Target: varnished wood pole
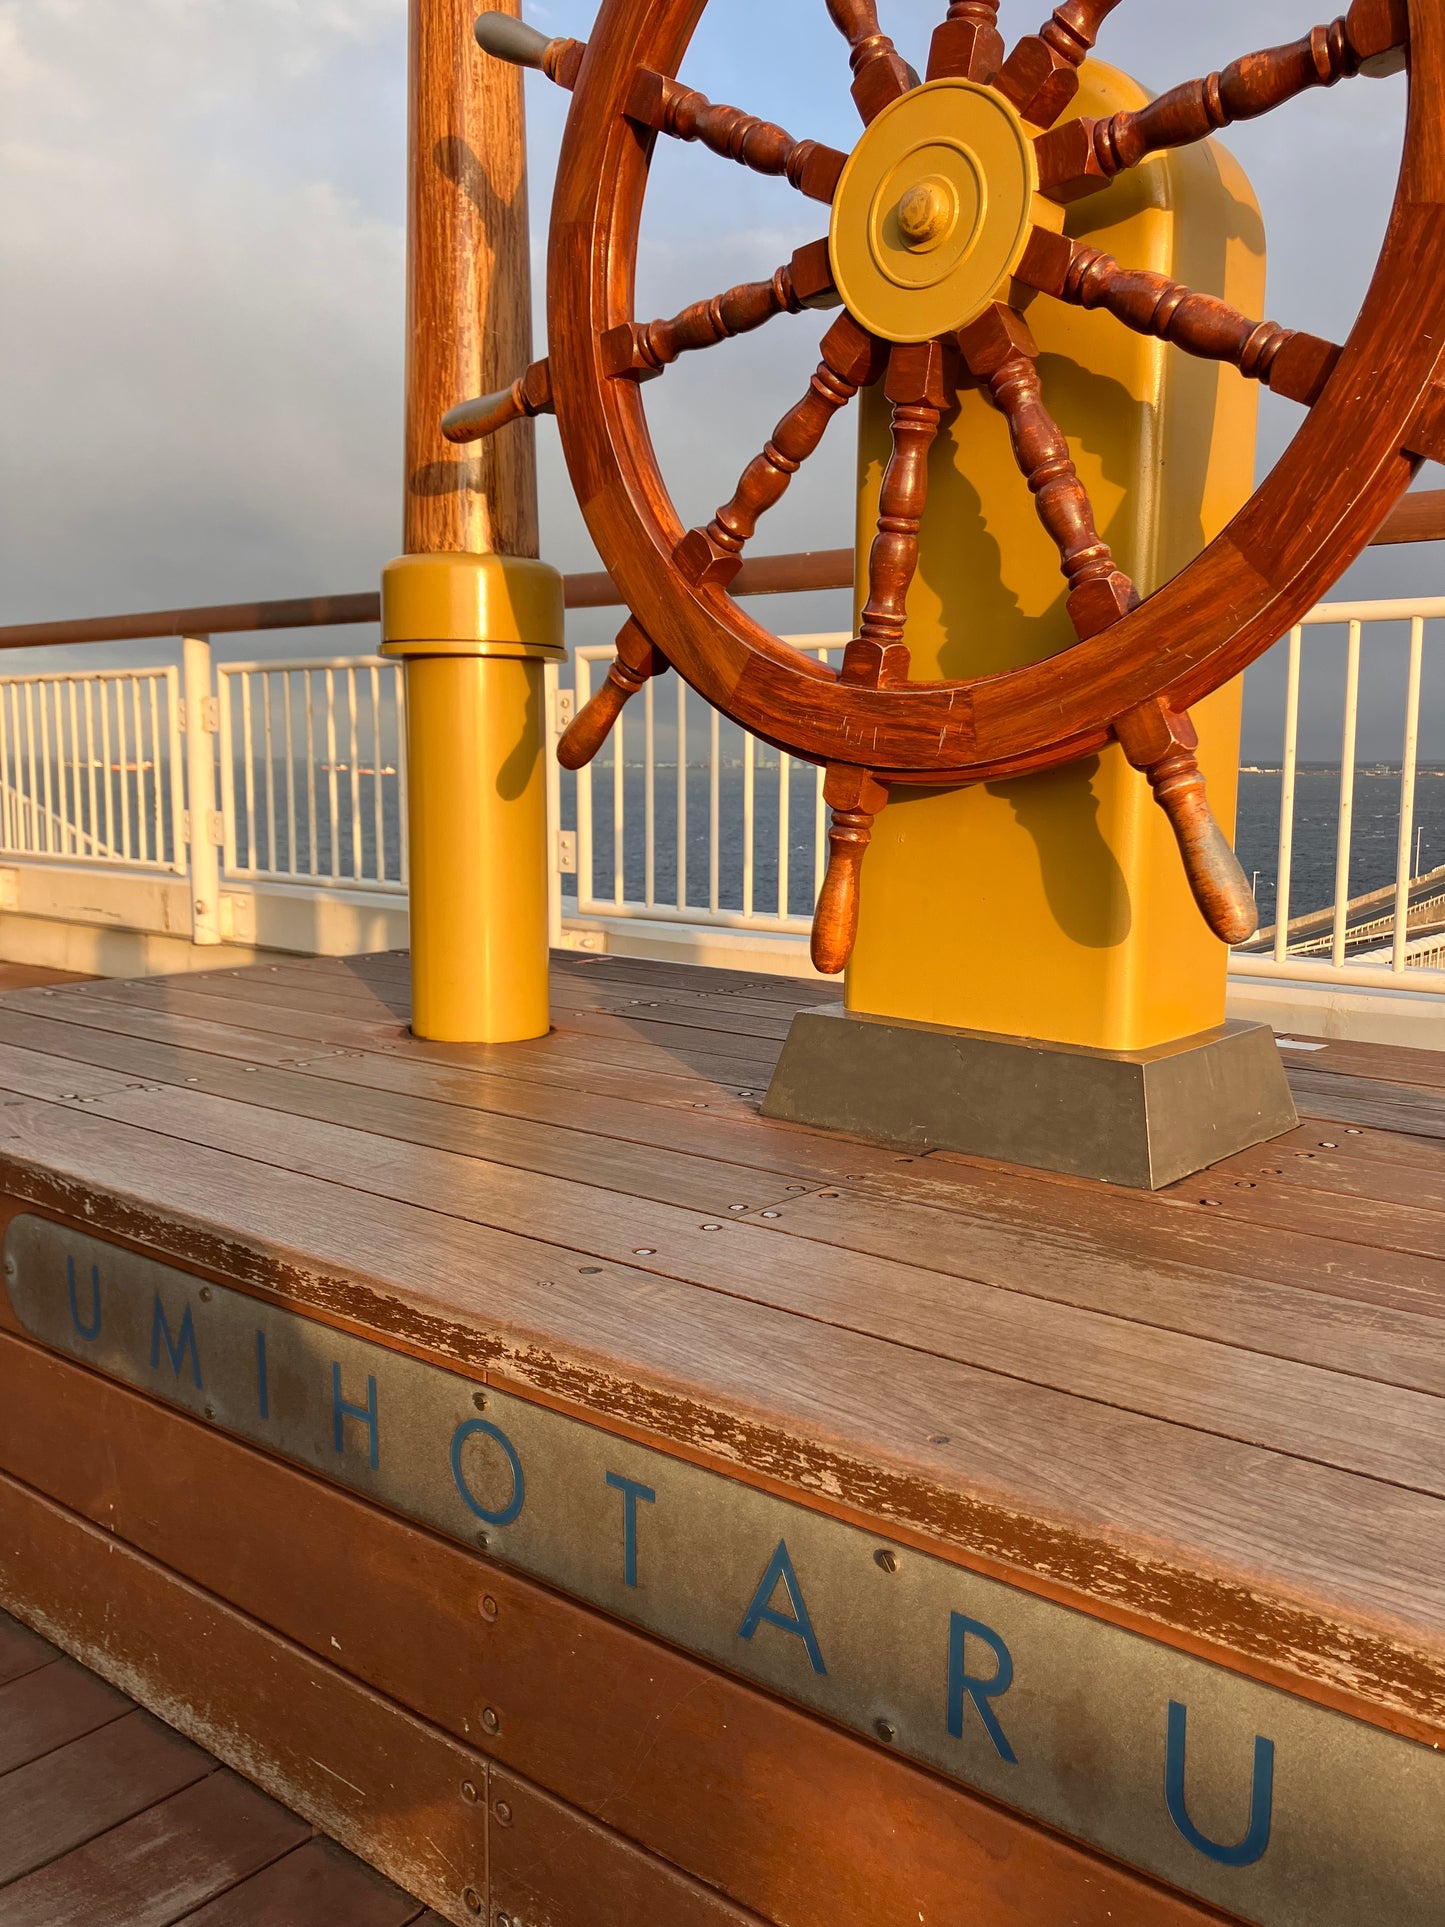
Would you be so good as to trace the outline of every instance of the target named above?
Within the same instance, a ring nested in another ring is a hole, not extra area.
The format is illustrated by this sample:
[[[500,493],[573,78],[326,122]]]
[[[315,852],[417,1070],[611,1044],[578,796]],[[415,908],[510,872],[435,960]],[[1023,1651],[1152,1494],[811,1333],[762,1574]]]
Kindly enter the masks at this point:
[[[508,388],[533,357],[522,69],[481,53],[471,31],[479,0],[410,0],[406,415],[404,547],[407,553],[486,552],[536,557],[538,540],[534,429],[524,420],[477,446],[460,451],[441,435],[441,416],[460,402]],[[520,15],[520,0],[488,0],[494,10]]]
[[[547,950],[547,816],[544,772],[545,660],[562,654],[562,582],[538,561],[535,447],[525,380],[512,418],[485,439],[460,447],[443,433],[443,419],[461,403],[510,388],[533,357],[522,74],[513,63],[481,49],[473,33],[475,0],[410,0],[408,240],[404,548],[383,578],[383,648],[406,659],[413,1029],[428,1039],[475,1043],[516,1041],[544,1034],[549,1025]]]

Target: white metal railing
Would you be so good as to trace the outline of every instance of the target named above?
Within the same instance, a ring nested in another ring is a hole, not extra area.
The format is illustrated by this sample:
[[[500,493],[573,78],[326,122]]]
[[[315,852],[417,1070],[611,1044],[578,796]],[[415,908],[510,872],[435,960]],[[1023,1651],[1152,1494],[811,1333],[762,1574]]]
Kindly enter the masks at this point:
[[[827,863],[827,812],[823,797],[823,771],[764,745],[702,704],[679,677],[660,703],[655,682],[647,682],[640,697],[641,716],[620,717],[596,774],[591,766],[578,773],[569,802],[575,811],[577,914],[673,922],[798,935],[806,934]],[[611,645],[588,645],[574,651],[577,708],[591,696],[593,664],[611,663]],[[805,653],[824,663],[840,655],[849,636],[831,633],[787,638]],[[606,852],[607,884],[596,886],[597,858]],[[628,761],[640,733],[641,759]],[[641,817],[641,838],[628,832]]]
[[[1320,605],[1284,641],[1283,756],[1278,768],[1246,770],[1241,786],[1240,848],[1259,883],[1269,925],[1265,942],[1234,954],[1239,974],[1293,979],[1323,976],[1337,983],[1436,990],[1445,952],[1445,771],[1421,770],[1422,695],[1428,626],[1445,621],[1445,599]],[[649,682],[595,765],[556,785],[562,825],[561,868],[577,877],[575,899],[563,903],[578,918],[662,922],[790,935],[805,934],[826,864],[826,820],[821,773],[761,745],[705,709],[678,679],[664,699]],[[1383,770],[1362,766],[1357,755],[1362,680],[1377,643],[1404,640],[1400,757]],[[1301,760],[1301,707],[1312,644],[1333,630],[1343,636],[1344,670],[1339,764],[1321,765]],[[594,669],[613,659],[610,645],[576,649],[576,707],[592,694]],[[788,639],[822,661],[836,657],[847,636],[819,634]],[[1417,796],[1425,783],[1438,784],[1438,801],[1423,822]],[[1379,841],[1388,829],[1391,873],[1381,888]]]
[[[401,893],[407,888],[404,677],[401,663],[375,658],[335,657],[227,663],[218,666],[218,752],[223,830],[222,867],[225,878],[284,881]]]
[[[185,869],[179,682],[174,666],[83,674],[41,674],[0,678],[0,853],[61,863],[90,862],[172,871]]]
[[[224,887],[276,885],[342,904],[354,893],[399,904],[406,890],[405,708],[402,666],[373,657],[319,657],[212,664],[205,639],[188,638],[177,666],[0,678],[0,855],[9,860],[185,875],[197,943],[220,941]],[[1445,971],[1445,760],[1423,740],[1424,697],[1445,613],[1445,600],[1322,605],[1282,642],[1281,762],[1244,771],[1238,847],[1258,881],[1268,929],[1232,961],[1241,976],[1439,991]],[[549,757],[549,795],[556,834],[552,882],[553,940],[604,921],[615,931],[653,921],[686,930],[755,932],[802,947],[829,849],[821,772],[750,738],[673,678],[671,687],[648,684],[593,767],[567,777]],[[1357,757],[1362,691],[1391,652],[1400,683],[1400,754],[1374,766]],[[1300,753],[1313,675],[1342,672],[1338,761],[1309,762]],[[555,732],[590,694],[611,646],[577,648],[573,691],[548,667],[548,702]],[[837,660],[847,636],[821,633],[791,639],[819,661]]]

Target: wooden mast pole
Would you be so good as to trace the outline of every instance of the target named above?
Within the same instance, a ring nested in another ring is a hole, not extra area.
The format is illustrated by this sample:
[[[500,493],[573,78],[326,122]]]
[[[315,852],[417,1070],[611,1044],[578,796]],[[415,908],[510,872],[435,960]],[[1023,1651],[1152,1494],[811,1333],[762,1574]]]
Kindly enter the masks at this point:
[[[532,356],[532,324],[522,73],[480,52],[472,33],[475,0],[410,0],[406,402],[403,557],[389,566],[383,580],[383,650],[406,660],[413,1027],[419,1035],[444,1041],[501,1042],[543,1035],[548,1027],[544,663],[562,653],[561,578],[539,562],[533,425],[523,420],[464,450],[444,440],[440,418],[459,402],[507,385]]]
[[[458,401],[507,388],[532,358],[532,313],[522,68],[482,55],[471,31],[480,0],[410,0],[404,549],[408,553],[469,552],[534,557],[539,553],[534,425],[527,420],[463,449],[441,434],[441,416]],[[519,0],[486,0],[493,10],[519,15]]]

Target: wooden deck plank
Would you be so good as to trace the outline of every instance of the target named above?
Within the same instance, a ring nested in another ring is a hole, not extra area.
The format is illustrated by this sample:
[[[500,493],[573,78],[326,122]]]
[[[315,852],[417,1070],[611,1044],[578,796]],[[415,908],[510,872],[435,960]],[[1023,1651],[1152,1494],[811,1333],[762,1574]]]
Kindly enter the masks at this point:
[[[1290,1062],[1303,1072],[1316,1071],[1331,1075],[1340,1074],[1372,1080],[1445,1090],[1445,1052],[1402,1046],[1298,1036],[1298,1041],[1321,1046],[1308,1052],[1286,1052]]]
[[[1225,1217],[1254,1221],[1268,1234],[1161,1219],[1157,1204],[1066,1181],[1062,1198],[1038,1177],[947,1157],[915,1160],[785,1127],[741,1123],[694,1114],[683,1120],[632,1104],[614,1137],[661,1146],[681,1138],[700,1152],[809,1179],[886,1177],[889,1201],[916,1200],[966,1212],[974,1222],[963,1259],[951,1259],[957,1240],[929,1261],[981,1281],[1003,1285],[1328,1364],[1332,1359],[1329,1319],[1317,1333],[1307,1318],[1295,1321],[1302,1346],[1273,1331],[1249,1332],[1261,1308],[1252,1287],[1269,1280],[1432,1314],[1445,1300],[1411,1267],[1369,1257],[1370,1245],[1435,1255],[1443,1227],[1419,1210],[1336,1212],[1329,1221],[1331,1235],[1363,1245],[1366,1256],[1333,1250],[1321,1241],[1318,1208],[1256,1183],[1253,1196],[1194,1179],[1164,1199],[1218,1194]],[[636,1190],[661,1201],[710,1203],[708,1197],[665,1184],[671,1152],[657,1162],[609,1157],[602,1168],[580,1173],[573,1154],[599,1144],[615,1106],[543,1095],[518,1081],[476,1077],[379,1055],[324,1057],[303,1066],[310,1085],[257,1076],[240,1085],[224,1061],[114,1043],[84,1030],[67,1048],[105,1064],[272,1104],[298,1114],[378,1128],[376,1105],[326,1091],[337,1079],[369,1088],[443,1090],[447,1104],[496,1105],[504,1116],[531,1115],[529,1128],[488,1127],[473,1134],[427,1121],[434,1113],[382,1106],[378,1127],[446,1148],[488,1151],[522,1167],[595,1177],[627,1189],[631,1169]],[[1370,1359],[1384,1333],[1361,1312],[1342,1324],[1340,1343],[1368,1340],[1354,1368],[1372,1375],[1394,1371],[1388,1346]],[[0,1037],[64,1044],[67,1027],[0,1008]],[[1055,1250],[1073,1235],[1080,1247],[1043,1273],[1013,1232],[1044,1237]],[[846,1197],[827,1215],[836,1228],[810,1227],[811,1234],[846,1243],[852,1203]],[[1397,1177],[1393,1165],[1374,1157],[1342,1166],[1344,1183],[1361,1168]],[[1225,1291],[1215,1314],[1214,1279],[1223,1270],[1246,1282]],[[1405,1366],[1404,1382],[1435,1390],[1439,1381]],[[591,1123],[595,1136],[568,1141],[568,1129]],[[1416,1335],[1408,1323],[1398,1331],[1402,1346],[1413,1349]],[[1258,1150],[1233,1163],[1255,1170]],[[902,1239],[908,1213],[900,1208],[895,1230]],[[787,1214],[779,1228],[798,1227],[797,1214]],[[1171,1278],[1189,1290],[1161,1290]]]
[[[332,1843],[314,1838],[202,1908],[184,1916],[184,1927],[408,1927],[422,1916],[417,1902]]]
[[[876,1341],[606,1265],[595,1277],[568,1273],[544,1245],[477,1231],[433,1214],[236,1159],[54,1106],[25,1103],[7,1108],[2,1178],[12,1194],[64,1212],[80,1206],[94,1229],[117,1228],[183,1263],[284,1292],[293,1303],[396,1335],[440,1358],[464,1360],[523,1393],[564,1400],[748,1477],[811,1493],[815,1502],[1042,1586],[1327,1683],[1376,1707],[1428,1722],[1445,1715],[1445,1607],[1437,1581],[1445,1549],[1445,1510],[1438,1500],[937,1360],[915,1350],[893,1356]],[[225,1200],[220,1222],[205,1224],[205,1199]]]
[[[93,1099],[86,1112],[357,1189],[358,1195],[418,1204],[486,1229],[524,1235],[540,1224],[566,1225],[580,1252],[626,1264],[646,1239],[656,1270],[710,1293],[723,1293],[1033,1384],[1445,1496],[1445,1407],[1414,1390],[1304,1365],[989,1286],[926,1265],[947,1262],[957,1233],[947,1215],[895,1203],[846,1211],[843,1200],[792,1198],[775,1226],[729,1216],[729,1181],[715,1180],[711,1200],[691,1210],[574,1179],[562,1180],[307,1118],[304,1132],[282,1113],[186,1090],[145,1088]],[[784,1226],[834,1225],[835,1246],[785,1231]],[[1445,1384],[1445,1322],[1433,1332],[1433,1373]],[[1432,1368],[1428,1326],[1417,1335],[1424,1367]],[[1288,1317],[1279,1320],[1279,1346],[1289,1343]]]
[[[56,1656],[50,1663],[0,1688],[0,1775],[4,1775],[124,1715],[130,1709],[125,1697],[84,1669]]]
[[[1338,1073],[1311,1070],[1302,1071],[1290,1066],[1289,1071],[1291,1088],[1301,1115],[1327,1120],[1366,1125],[1437,1140],[1445,1139],[1445,1101],[1437,1090],[1408,1084],[1374,1081]]]
[[[0,1686],[53,1662],[55,1654],[48,1644],[0,1610]]]
[[[756,1911],[798,1927],[836,1927],[867,1893],[873,1927],[913,1927],[917,1909],[941,1921],[966,1901],[994,1927],[1037,1927],[1058,1888],[1089,1898],[1088,1921],[1172,1922],[1182,1904],[1116,1869],[1092,1866],[1075,1848],[912,1765],[450,1542],[369,1507],[361,1499],[112,1383],[92,1383],[86,1432],[64,1424],[68,1386],[87,1382],[82,1368],[0,1335],[0,1467],[462,1740],[473,1739],[478,1590],[492,1598],[486,1629],[487,1682],[506,1718],[489,1746],[500,1762]],[[911,1871],[905,1894],[880,1879],[879,1852]],[[365,1548],[366,1590],[352,1583],[359,1548]],[[285,1557],[257,1557],[284,1530]],[[707,1760],[707,1798],[697,1798],[698,1760]],[[230,1495],[222,1517],[210,1495]]]
[[[671,1077],[687,1071],[696,1076],[765,1087],[779,1047],[771,1042],[754,1046],[765,1055],[742,1056],[734,1049],[714,1050],[703,1045],[748,1043],[748,1039],[714,1039],[712,1033],[684,1031],[677,1027],[620,1024],[619,1019],[580,1019],[562,1032],[526,1044],[489,1047],[492,1061],[502,1063],[523,1057],[620,1065],[641,1073],[659,1071]],[[296,1011],[275,1004],[248,1007],[250,1028],[304,1042],[312,1048],[396,1049],[439,1061],[467,1061],[480,1047],[438,1045],[415,1040],[400,1019],[386,1024]],[[184,980],[156,980],[121,984],[99,983],[82,987],[86,997],[225,1022],[236,1014],[234,999],[189,990]],[[68,997],[73,992],[20,992],[13,1003],[43,1010],[39,999]]]
[[[231,1773],[217,1771],[85,1845],[8,1886],[0,1895],[0,1927],[94,1927],[97,1921],[125,1922],[125,1927],[165,1927],[291,1849],[310,1832],[305,1823]]]
[[[119,1719],[0,1778],[0,1889],[73,1851],[216,1771],[215,1761],[137,1708]],[[6,1897],[0,1890],[0,1921],[6,1920]]]

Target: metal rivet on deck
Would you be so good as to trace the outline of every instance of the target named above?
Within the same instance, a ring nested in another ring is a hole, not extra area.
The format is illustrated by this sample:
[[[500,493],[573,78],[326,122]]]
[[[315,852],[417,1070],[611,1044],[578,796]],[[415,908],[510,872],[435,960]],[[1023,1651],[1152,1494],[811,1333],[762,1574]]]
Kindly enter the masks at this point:
[[[1214,1198],[1203,1198],[1198,1201],[1202,1206],[1209,1207],[1216,1207],[1220,1205],[1221,1200]]]
[[[501,1724],[499,1716],[493,1708],[487,1707],[482,1711],[481,1722],[484,1731],[491,1735],[499,1734]]]
[[[472,1395],[472,1402],[475,1408],[479,1411],[484,1411],[487,1406],[487,1395],[485,1391],[479,1390]]]
[[[204,1408],[204,1416],[209,1420],[214,1420],[216,1416],[216,1411],[214,1405],[207,1403]]]
[[[741,1098],[751,1098],[756,1096],[756,1092],[752,1090],[741,1090],[736,1094]]]
[[[1320,1148],[1334,1149],[1338,1147],[1336,1141],[1320,1141]]]
[[[1236,1188],[1251,1189],[1257,1188],[1255,1182],[1250,1180],[1241,1180],[1237,1182]]]
[[[1347,1127],[1346,1132],[1347,1135],[1364,1135],[1365,1133],[1362,1129],[1354,1127]]]
[[[775,1220],[781,1216],[781,1213],[775,1210],[766,1210],[761,1214],[764,1219]]]
[[[199,1298],[202,1303],[210,1303],[212,1296],[212,1292],[210,1286],[202,1286],[199,1292]]]
[[[881,1718],[875,1722],[875,1729],[880,1739],[886,1743],[892,1744],[897,1739],[897,1728],[891,1721]]]
[[[462,1799],[469,1804],[477,1804],[480,1798],[476,1785],[470,1781],[463,1781],[460,1790]]]
[[[831,1200],[835,1200],[839,1198],[841,1194],[836,1191],[825,1191],[818,1194],[822,1199]]]
[[[495,1621],[498,1615],[498,1605],[494,1596],[484,1595],[480,1603],[479,1611],[482,1617],[489,1622]]]
[[[731,1212],[738,1213],[746,1212],[748,1208],[746,1204],[740,1203],[735,1203],[728,1207]]]
[[[480,1915],[483,1910],[483,1902],[479,1893],[473,1888],[468,1887],[464,1890],[462,1898],[465,1908],[474,1915]]]
[[[478,1530],[475,1534],[475,1541],[479,1548],[485,1551],[489,1546],[489,1536],[486,1531]]]
[[[804,1184],[798,1183],[790,1184],[786,1187],[789,1192],[799,1192],[803,1191],[807,1188]]]
[[[712,1232],[720,1230],[722,1228],[720,1224],[715,1222],[709,1222],[701,1224],[700,1229],[705,1232]]]
[[[899,1568],[899,1561],[896,1553],[889,1548],[881,1548],[874,1552],[874,1561],[884,1572],[892,1574],[897,1572]]]
[[[710,1107],[705,1103],[695,1103],[693,1107],[696,1110],[704,1110]]]
[[[634,1248],[633,1255],[646,1256],[657,1255],[656,1248]]]
[[[512,1823],[512,1809],[506,1801],[498,1801],[493,1808],[495,1817],[501,1825],[509,1827]]]
[[[599,1266],[584,1266],[579,1268],[580,1275],[599,1275],[603,1268]]]

